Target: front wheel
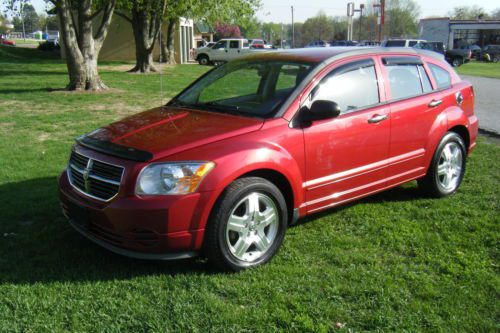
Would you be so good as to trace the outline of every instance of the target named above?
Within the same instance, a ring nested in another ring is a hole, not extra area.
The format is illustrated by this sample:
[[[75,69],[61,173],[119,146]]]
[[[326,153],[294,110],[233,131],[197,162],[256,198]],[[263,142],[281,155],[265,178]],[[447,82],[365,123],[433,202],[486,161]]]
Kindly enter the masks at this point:
[[[204,66],[209,64],[209,60],[208,56],[204,55],[200,55],[198,58],[198,60],[199,64]]]
[[[452,132],[448,132],[443,137],[436,150],[432,161],[426,176],[418,181],[419,187],[428,194],[434,197],[444,197],[453,194],[459,187],[464,176],[466,163],[466,148],[462,138],[456,133]]]
[[[237,179],[226,189],[217,202],[207,228],[205,238],[205,247],[209,261],[222,269],[236,271],[257,266],[270,261],[280,248],[286,231],[288,218],[286,202],[280,190],[272,183],[262,178],[254,177]]]

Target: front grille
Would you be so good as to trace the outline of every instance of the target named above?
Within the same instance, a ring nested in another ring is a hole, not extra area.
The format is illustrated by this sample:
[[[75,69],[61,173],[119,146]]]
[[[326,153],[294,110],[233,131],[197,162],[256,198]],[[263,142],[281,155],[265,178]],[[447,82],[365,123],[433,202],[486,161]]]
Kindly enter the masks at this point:
[[[105,201],[108,201],[118,194],[123,171],[123,167],[116,166],[109,164],[87,157],[76,152],[72,151],[69,162],[68,173],[71,185],[87,195],[94,198]]]

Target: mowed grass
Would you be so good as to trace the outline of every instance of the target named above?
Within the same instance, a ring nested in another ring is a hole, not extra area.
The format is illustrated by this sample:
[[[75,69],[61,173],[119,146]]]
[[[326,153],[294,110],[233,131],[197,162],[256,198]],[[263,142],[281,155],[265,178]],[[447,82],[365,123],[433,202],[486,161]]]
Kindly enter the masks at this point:
[[[499,230],[500,148],[497,143],[482,139],[469,159],[465,179],[457,195],[439,200],[421,197],[413,183],[310,218],[288,231],[283,247],[272,262],[260,268],[235,274],[219,273],[203,261],[151,262],[128,259],[108,252],[84,239],[69,226],[60,212],[57,195],[57,176],[65,166],[74,137],[127,115],[160,104],[159,75],[136,75],[124,73],[130,63],[106,63],[101,68],[102,79],[113,89],[99,94],[61,92],[67,81],[64,64],[34,50],[19,50],[1,47],[0,56],[0,332],[210,332],[225,331],[246,332],[261,331],[325,332],[394,331],[491,332],[499,330],[499,263],[498,242]],[[208,69],[197,65],[183,65],[164,69],[165,100],[170,97]]]
[[[471,61],[471,62],[464,64],[456,69],[459,74],[467,75],[478,76],[493,78],[500,78],[500,62],[498,63],[480,61]]]

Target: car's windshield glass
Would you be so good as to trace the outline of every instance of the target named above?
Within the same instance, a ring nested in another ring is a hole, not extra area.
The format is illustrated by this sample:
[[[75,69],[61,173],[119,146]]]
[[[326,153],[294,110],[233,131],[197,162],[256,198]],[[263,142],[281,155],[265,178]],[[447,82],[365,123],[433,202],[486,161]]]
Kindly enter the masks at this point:
[[[175,99],[171,101],[169,105],[196,108],[216,112],[221,112],[254,117],[267,118],[273,117],[279,108],[313,68],[313,64],[309,63],[281,61],[262,61],[249,61],[243,60],[225,64],[213,70],[193,84]]]

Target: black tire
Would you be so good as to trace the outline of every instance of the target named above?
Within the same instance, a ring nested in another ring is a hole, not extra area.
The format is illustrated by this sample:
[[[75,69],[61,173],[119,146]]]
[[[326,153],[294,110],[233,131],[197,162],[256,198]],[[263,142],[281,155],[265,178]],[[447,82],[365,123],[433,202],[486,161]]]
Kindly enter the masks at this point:
[[[210,63],[208,56],[204,54],[203,54],[199,56],[198,57],[198,63],[201,65],[206,66],[204,65],[209,65]]]
[[[258,266],[270,261],[278,251],[283,241],[288,222],[288,212],[286,202],[283,195],[277,187],[272,183],[262,178],[256,177],[248,177],[236,180],[228,186],[218,199],[213,210],[205,232],[204,249],[209,262],[223,270],[237,271]],[[278,217],[274,224],[275,228],[275,235],[272,242],[269,243],[269,248],[259,257],[254,261],[245,261],[238,258],[231,251],[229,243],[229,233],[227,230],[230,216],[243,200],[254,193],[265,196],[274,203]]]
[[[463,62],[462,58],[458,57],[454,57],[452,60],[452,66],[454,67],[458,67],[463,64]]]
[[[430,165],[427,172],[426,176],[418,180],[418,185],[423,192],[429,196],[439,198],[449,196],[456,192],[462,182],[466,167],[466,161],[467,151],[463,140],[461,136],[454,132],[447,132],[443,137],[437,147]],[[454,182],[453,186],[449,188],[444,187],[440,178],[441,177],[438,172],[438,167],[444,163],[442,155],[446,146],[458,147],[461,152],[461,168],[459,174]]]

